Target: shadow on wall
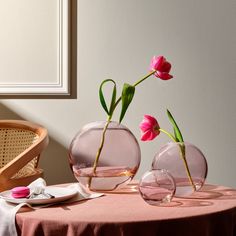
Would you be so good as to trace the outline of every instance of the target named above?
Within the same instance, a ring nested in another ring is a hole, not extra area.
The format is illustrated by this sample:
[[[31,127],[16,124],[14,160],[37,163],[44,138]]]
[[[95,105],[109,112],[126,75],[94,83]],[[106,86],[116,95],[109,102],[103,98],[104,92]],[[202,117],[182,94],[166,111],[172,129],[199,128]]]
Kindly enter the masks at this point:
[[[71,182],[75,182],[76,180],[73,175],[70,169],[68,159],[68,149],[62,145],[54,139],[49,135],[49,144],[45,151],[41,154],[39,166],[43,169],[44,169],[44,175],[45,179],[47,182],[47,184],[55,184]],[[17,114],[1,103],[0,104],[0,119],[7,119],[24,120],[24,117],[22,117]],[[30,120],[31,122],[38,123],[37,120]]]

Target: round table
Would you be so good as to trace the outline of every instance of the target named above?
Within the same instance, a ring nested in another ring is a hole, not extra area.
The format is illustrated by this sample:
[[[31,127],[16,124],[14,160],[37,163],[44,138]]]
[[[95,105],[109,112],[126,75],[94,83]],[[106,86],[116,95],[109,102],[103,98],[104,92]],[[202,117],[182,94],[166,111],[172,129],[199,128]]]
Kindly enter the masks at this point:
[[[152,236],[156,235],[193,236],[231,236],[236,235],[236,190],[234,189],[221,186],[215,186],[206,184],[201,191],[197,192],[190,198],[173,198],[172,202],[167,206],[152,206],[143,201],[137,190],[137,185],[131,184],[126,188],[119,192],[105,195],[99,198],[68,204],[57,205],[46,208],[17,213],[16,218],[17,229],[19,234],[27,236],[34,235],[43,235],[47,236],[60,235],[83,235],[87,236],[94,235],[110,236],[143,235]]]

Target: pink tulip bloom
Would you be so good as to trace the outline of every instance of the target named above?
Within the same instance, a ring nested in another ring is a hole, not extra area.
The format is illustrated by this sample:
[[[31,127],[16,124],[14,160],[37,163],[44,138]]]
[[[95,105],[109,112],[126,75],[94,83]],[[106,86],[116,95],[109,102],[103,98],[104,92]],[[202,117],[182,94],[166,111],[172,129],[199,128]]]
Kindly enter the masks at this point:
[[[144,141],[148,141],[152,140],[157,136],[160,134],[160,130],[159,132],[160,127],[156,119],[153,117],[149,115],[144,115],[143,121],[141,122],[139,126],[141,130],[141,140]]]
[[[150,66],[150,71],[154,71],[155,69],[156,73],[154,75],[159,78],[163,80],[168,80],[172,78],[173,78],[173,76],[169,74],[169,73],[171,69],[171,65],[166,59],[164,56],[154,56],[152,59]]]

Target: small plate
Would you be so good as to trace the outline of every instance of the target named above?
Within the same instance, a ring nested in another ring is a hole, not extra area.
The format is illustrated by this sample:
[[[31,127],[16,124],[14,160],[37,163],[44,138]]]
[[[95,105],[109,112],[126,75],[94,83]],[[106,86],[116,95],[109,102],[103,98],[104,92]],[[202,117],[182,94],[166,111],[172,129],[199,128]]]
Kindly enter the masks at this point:
[[[40,198],[40,194],[37,198],[30,199],[26,198],[13,198],[11,195],[11,190],[8,190],[0,193],[0,198],[1,198],[8,202],[17,204],[22,203],[27,203],[32,205],[41,204],[49,204],[53,203],[60,202],[67,200],[75,196],[78,192],[74,189],[59,187],[54,187],[49,186],[45,187],[45,193],[48,193],[56,197],[54,198],[46,198],[44,197]]]

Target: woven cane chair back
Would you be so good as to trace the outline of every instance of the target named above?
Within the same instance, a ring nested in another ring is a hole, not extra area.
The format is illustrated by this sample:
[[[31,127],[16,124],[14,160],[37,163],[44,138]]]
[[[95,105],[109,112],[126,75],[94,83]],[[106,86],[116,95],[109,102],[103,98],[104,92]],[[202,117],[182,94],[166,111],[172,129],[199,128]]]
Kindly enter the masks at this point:
[[[3,191],[3,189],[10,188],[16,186],[20,184],[25,185],[31,182],[35,179],[43,176],[43,170],[38,167],[39,158],[41,153],[48,143],[48,137],[46,129],[38,125],[31,123],[27,121],[13,120],[0,120],[0,190]]]

